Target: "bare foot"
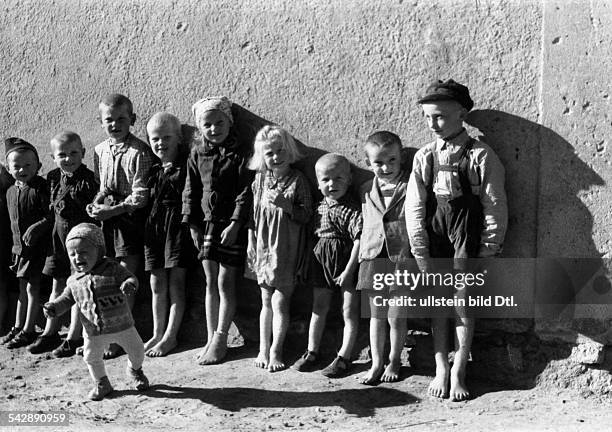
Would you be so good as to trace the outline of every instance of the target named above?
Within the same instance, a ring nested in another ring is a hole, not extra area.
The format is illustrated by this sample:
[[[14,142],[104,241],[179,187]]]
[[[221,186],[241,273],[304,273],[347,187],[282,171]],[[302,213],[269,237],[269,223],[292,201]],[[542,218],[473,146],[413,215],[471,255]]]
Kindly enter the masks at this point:
[[[383,365],[378,366],[372,365],[368,372],[358,378],[360,383],[366,385],[374,385],[378,384],[383,373]]]
[[[145,353],[158,344],[161,339],[160,337],[156,337],[155,334],[152,338],[147,341],[144,345],[144,349]]]
[[[450,382],[450,399],[453,401],[462,401],[466,400],[470,398],[470,394],[465,383],[465,373],[456,373],[453,371],[451,371]]]
[[[208,350],[209,346],[210,348],[211,341],[207,341],[206,345],[196,354],[195,359],[196,361],[200,361],[203,356],[205,355]]]
[[[206,353],[199,358],[198,365],[210,365],[220,363],[224,358],[226,354],[227,350],[227,334],[223,334],[216,331],[209,347]]]
[[[169,339],[167,340],[162,340],[146,352],[147,357],[162,357],[166,355],[176,347],[177,343],[176,339]]]
[[[277,354],[271,352],[270,355],[270,359],[268,365],[268,371],[271,372],[277,372],[286,369],[286,366],[283,361],[281,356]]]
[[[254,362],[254,365],[259,368],[266,369],[268,368],[269,360],[269,354],[266,352],[259,352],[258,356],[257,357]]]
[[[439,398],[444,398],[448,397],[448,385],[449,373],[448,369],[437,369],[435,378],[431,382],[429,386],[428,391],[429,395]]]
[[[401,364],[398,360],[398,362],[392,362],[387,365],[381,377],[380,378],[381,382],[395,382],[399,381],[399,375]]]
[[[125,352],[121,346],[117,344],[113,343],[111,343],[109,347],[104,351],[103,358],[104,359],[106,360],[115,358],[125,354]]]

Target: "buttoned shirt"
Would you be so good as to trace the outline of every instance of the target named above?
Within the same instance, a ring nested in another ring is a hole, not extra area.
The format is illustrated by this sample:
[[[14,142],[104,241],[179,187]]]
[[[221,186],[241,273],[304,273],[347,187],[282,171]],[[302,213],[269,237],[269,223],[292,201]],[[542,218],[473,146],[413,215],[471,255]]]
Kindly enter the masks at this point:
[[[354,241],[361,236],[362,228],[362,217],[360,205],[349,198],[345,195],[338,200],[328,199],[324,198],[318,206],[315,217],[315,234],[320,238],[339,238]]]
[[[100,183],[100,191],[96,199],[100,197],[113,196],[116,203],[123,201],[129,212],[143,207],[147,204],[149,193],[146,183],[148,173],[154,161],[154,156],[148,145],[131,134],[129,134],[123,143],[113,144],[109,138],[95,147],[94,162],[94,172]]]
[[[126,297],[120,289],[121,284],[130,277],[135,279],[134,275],[116,261],[109,258],[103,258],[89,273],[76,272],[68,278],[66,287],[61,296],[52,302],[56,307],[59,314],[67,310],[74,304],[78,305],[80,318],[84,328],[89,336],[114,333],[128,329],[134,325],[134,321]]]
[[[423,147],[416,153],[407,190],[406,209],[406,223],[413,254],[417,258],[429,258],[429,241],[426,226],[426,203],[428,198],[427,187],[433,182],[433,191],[436,196],[452,199],[463,196],[458,171],[434,169],[442,165],[458,165],[464,147],[471,139],[465,130],[452,139],[447,141],[440,139]],[[468,163],[467,174],[473,194],[479,197],[483,210],[484,222],[481,236],[480,257],[493,256],[501,252],[507,226],[507,200],[504,186],[505,170],[495,152],[484,142],[474,140],[473,148],[467,153]]]

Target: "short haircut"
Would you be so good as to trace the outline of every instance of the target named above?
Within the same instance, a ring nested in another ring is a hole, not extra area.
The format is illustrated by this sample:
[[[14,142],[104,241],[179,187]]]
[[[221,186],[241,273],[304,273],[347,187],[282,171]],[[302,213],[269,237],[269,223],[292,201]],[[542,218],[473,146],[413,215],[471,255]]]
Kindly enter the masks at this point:
[[[327,153],[320,157],[315,164],[315,173],[317,173],[317,170],[324,167],[337,168],[341,169],[345,174],[350,175],[350,163],[346,157],[337,153]]]
[[[179,137],[182,137],[182,133],[181,124],[180,120],[172,114],[165,112],[157,112],[148,121],[146,126],[147,130],[154,125],[157,126],[169,126],[176,132]]]
[[[268,143],[275,142],[281,142],[289,157],[289,163],[293,163],[302,157],[302,155],[298,148],[296,143],[292,136],[284,129],[278,126],[272,125],[265,125],[257,134],[254,143],[254,153],[248,164],[249,169],[261,172],[265,172],[267,169],[264,158],[263,146]]]
[[[401,150],[402,144],[401,140],[398,135],[388,131],[376,131],[369,136],[366,140],[364,147],[367,151],[367,146],[375,146],[381,148],[396,146]]]
[[[54,142],[61,143],[73,142],[78,143],[81,148],[83,147],[82,141],[79,135],[75,132],[66,130],[58,133],[49,141],[52,145]]]
[[[120,94],[115,93],[104,96],[100,102],[99,107],[103,105],[107,106],[111,108],[116,108],[122,106],[127,107],[129,114],[133,116],[133,104],[129,98]]]

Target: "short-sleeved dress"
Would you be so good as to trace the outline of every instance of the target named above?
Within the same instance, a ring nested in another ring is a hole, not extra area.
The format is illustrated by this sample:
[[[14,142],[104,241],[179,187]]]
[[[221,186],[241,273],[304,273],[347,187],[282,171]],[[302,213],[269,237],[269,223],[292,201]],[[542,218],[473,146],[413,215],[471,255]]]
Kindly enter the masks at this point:
[[[250,270],[255,274],[257,281],[260,286],[279,288],[293,286],[305,276],[307,258],[310,254],[307,249],[308,223],[312,215],[312,200],[308,184],[304,174],[292,168],[287,175],[280,179],[276,179],[271,172],[257,173],[255,180],[252,185],[254,202],[253,208],[254,228],[249,237],[248,258]],[[279,190],[293,205],[293,216],[275,205],[267,203],[264,195],[270,190]]]
[[[86,211],[86,206],[93,201],[99,187],[93,172],[82,163],[72,174],[63,173],[60,168],[50,171],[47,176],[50,193],[50,207],[54,222],[52,232],[51,245],[42,274],[55,278],[67,278],[71,275],[70,265],[65,245],[65,241],[70,229],[82,222],[98,223],[89,216]]]
[[[174,165],[164,168],[161,164],[157,164],[152,167],[149,175],[148,186],[151,191],[150,197],[151,207],[145,226],[145,270],[179,267],[187,268],[193,255],[193,248],[189,234],[187,225],[182,223],[181,209],[182,205],[182,196],[186,175],[186,168],[184,164]]]

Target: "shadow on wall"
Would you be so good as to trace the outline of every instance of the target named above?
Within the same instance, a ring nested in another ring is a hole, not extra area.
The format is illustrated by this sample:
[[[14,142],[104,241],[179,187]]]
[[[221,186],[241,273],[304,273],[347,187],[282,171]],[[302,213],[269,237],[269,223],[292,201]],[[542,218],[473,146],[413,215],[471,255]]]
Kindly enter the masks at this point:
[[[490,144],[499,155],[506,168],[506,182],[509,204],[509,222],[504,257],[537,257],[533,280],[527,282],[533,285],[534,299],[540,307],[536,312],[538,319],[536,330],[539,336],[546,339],[577,343],[581,334],[601,343],[612,343],[606,321],[612,313],[607,305],[612,304],[612,288],[605,263],[592,238],[593,218],[589,210],[578,196],[592,187],[605,185],[602,178],[576,155],[574,147],[566,140],[551,129],[514,115],[495,110],[478,110],[470,113],[467,123],[482,132],[482,140]]]

